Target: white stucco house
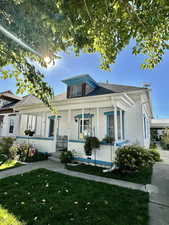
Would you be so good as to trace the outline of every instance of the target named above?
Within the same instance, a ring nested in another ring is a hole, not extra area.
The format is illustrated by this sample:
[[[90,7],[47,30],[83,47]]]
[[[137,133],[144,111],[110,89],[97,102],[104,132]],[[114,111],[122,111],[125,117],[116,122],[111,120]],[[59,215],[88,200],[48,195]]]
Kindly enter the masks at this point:
[[[147,148],[149,148],[150,140],[150,123],[152,116],[151,100],[148,88],[103,83],[99,83],[93,79],[88,75],[80,75],[62,81],[66,86],[66,92],[56,96],[53,101],[57,110],[57,116],[52,115],[47,107],[39,100],[33,96],[29,95],[14,106],[15,110],[19,111],[19,132],[17,136],[17,142],[22,143],[27,141],[28,137],[24,135],[24,132],[27,128],[35,131],[34,137],[29,137],[29,142],[39,149],[40,151],[52,153],[58,153],[61,148],[67,147],[68,150],[72,151],[76,160],[92,163],[95,159],[95,163],[101,165],[111,165],[113,160],[114,160],[116,148],[125,144],[138,144]],[[96,150],[96,160],[94,154],[90,157],[86,156],[84,150],[84,138],[85,134],[97,137],[101,142],[100,148]],[[105,136],[109,136],[113,137],[114,141],[112,144],[108,144],[102,141]]]
[[[0,93],[0,137],[7,137],[12,136],[10,137],[15,137],[18,132],[18,112],[14,110],[14,108],[15,104],[22,100],[22,98],[15,95],[10,91],[5,91]]]

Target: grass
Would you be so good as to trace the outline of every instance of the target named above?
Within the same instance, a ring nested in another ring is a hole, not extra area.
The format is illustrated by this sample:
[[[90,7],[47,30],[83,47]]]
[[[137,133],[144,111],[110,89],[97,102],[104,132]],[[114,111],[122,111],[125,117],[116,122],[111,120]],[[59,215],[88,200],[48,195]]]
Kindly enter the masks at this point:
[[[118,179],[127,181],[142,184],[150,184],[151,182],[152,171],[152,167],[148,168],[145,168],[138,172],[128,173],[123,173],[118,170],[117,170],[110,172],[104,173],[102,172],[104,168],[96,166],[87,165],[83,164],[82,164],[75,166],[67,165],[66,167],[67,169],[80,172],[94,175],[101,176],[109,178]]]
[[[9,160],[7,161],[1,165],[0,166],[0,172],[5,170],[10,169],[17,167],[22,166],[22,164],[17,162],[16,160]]]
[[[99,183],[56,173],[45,169],[39,169],[24,174],[5,178],[0,181],[0,203],[3,208],[7,210],[10,214],[14,215],[17,220],[22,222],[22,224],[31,225],[91,225],[97,224],[100,225],[148,225],[148,204],[149,198],[148,193],[110,185],[108,184]]]

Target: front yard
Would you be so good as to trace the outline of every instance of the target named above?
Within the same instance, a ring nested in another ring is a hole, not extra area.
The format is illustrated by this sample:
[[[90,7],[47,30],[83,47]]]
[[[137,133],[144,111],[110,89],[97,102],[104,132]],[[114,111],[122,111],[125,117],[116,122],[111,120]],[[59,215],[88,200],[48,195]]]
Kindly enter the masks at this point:
[[[150,184],[151,182],[152,171],[152,167],[145,168],[137,172],[127,173],[123,173],[119,170],[111,171],[112,172],[103,173],[104,168],[96,166],[87,165],[83,164],[80,164],[76,166],[67,165],[66,168],[69,170],[90,174],[98,176],[101,176],[114,179],[118,179],[127,181],[135,183],[144,184]]]
[[[148,193],[114,186],[106,184],[89,181],[49,171],[45,169],[39,169],[28,173],[7,178],[0,180],[0,224],[11,225],[11,222],[7,223],[7,221],[12,214],[19,221],[14,224],[37,225],[87,225],[85,224],[92,225],[96,224],[101,225],[148,225],[148,204],[149,198]],[[4,209],[9,211],[3,212]],[[5,215],[11,215],[6,217],[4,218]]]

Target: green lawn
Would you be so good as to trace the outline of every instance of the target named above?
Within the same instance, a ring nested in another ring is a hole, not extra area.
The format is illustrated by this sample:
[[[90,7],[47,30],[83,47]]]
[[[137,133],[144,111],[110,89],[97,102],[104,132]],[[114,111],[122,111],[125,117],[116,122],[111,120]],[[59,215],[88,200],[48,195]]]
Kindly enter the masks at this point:
[[[9,160],[4,163],[5,164],[0,165],[0,172],[5,170],[8,169],[13,169],[11,168],[22,166],[22,164],[17,162],[18,161],[13,160]]]
[[[133,173],[128,173],[126,174],[122,173],[118,170],[117,170],[110,172],[104,173],[102,172],[104,168],[95,166],[88,165],[82,164],[75,166],[66,166],[67,169],[72,170],[89,174],[91,174],[105,177],[110,178],[123,180],[136,183],[145,184],[150,184],[151,182],[152,171],[152,167],[150,168],[146,168],[141,170],[141,171]]]
[[[81,225],[133,225],[148,225],[148,204],[149,198],[148,193],[95,182],[60,174],[43,169],[39,169],[31,172],[20,175],[10,177],[0,180],[0,204],[3,209],[8,210],[8,214],[15,216],[15,219],[27,225]],[[2,213],[0,207],[0,216]],[[7,216],[5,220],[9,220]]]

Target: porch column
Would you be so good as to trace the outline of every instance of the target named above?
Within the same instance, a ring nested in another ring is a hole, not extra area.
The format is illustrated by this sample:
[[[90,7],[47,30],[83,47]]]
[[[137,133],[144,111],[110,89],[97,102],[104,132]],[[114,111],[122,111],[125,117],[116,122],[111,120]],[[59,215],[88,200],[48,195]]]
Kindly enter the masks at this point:
[[[82,108],[82,135],[84,131],[84,108]]]
[[[115,142],[118,141],[118,132],[117,119],[117,106],[114,106],[114,132]]]
[[[96,130],[97,138],[100,139],[100,122],[99,124],[100,116],[100,111],[98,107],[96,111],[97,112],[96,119],[96,124],[97,132]]]
[[[56,152],[56,148],[57,134],[57,115],[55,115],[54,122],[54,133],[53,146],[53,152]]]
[[[122,110],[120,110],[120,138],[122,141],[123,137],[123,122],[122,119],[123,121],[122,116]]]
[[[71,109],[69,109],[68,112],[68,142],[69,142],[71,131]]]
[[[17,134],[15,135],[20,136],[21,134],[20,135],[21,130],[21,122],[22,122],[21,118],[22,114],[20,112],[18,115],[17,128]]]

